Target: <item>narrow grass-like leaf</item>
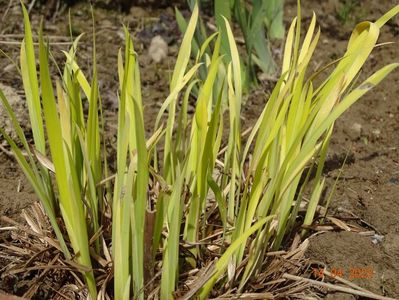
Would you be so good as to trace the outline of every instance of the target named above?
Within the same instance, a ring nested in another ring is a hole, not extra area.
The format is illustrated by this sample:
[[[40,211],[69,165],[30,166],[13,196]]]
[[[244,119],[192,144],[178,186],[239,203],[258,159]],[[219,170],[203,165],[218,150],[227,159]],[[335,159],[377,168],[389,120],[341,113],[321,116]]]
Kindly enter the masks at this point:
[[[144,274],[143,265],[151,262],[144,262],[144,237],[145,217],[147,209],[147,193],[149,177],[148,162],[148,156],[145,138],[145,133],[141,97],[140,86],[141,84],[140,79],[138,62],[136,61],[134,72],[134,79],[135,95],[133,96],[134,114],[135,129],[136,144],[137,150],[137,173],[135,182],[134,209],[131,215],[135,222],[132,221],[132,228],[133,238],[132,243],[133,284],[135,297],[138,299],[144,299],[144,295],[143,291],[144,285]]]
[[[179,243],[180,229],[182,216],[183,200],[182,196],[185,170],[180,170],[181,166],[177,166],[180,175],[176,179],[175,183],[172,188],[172,193],[168,201],[167,213],[168,237],[165,241],[164,246],[162,273],[161,282],[161,299],[173,299],[172,293],[175,289],[177,281],[177,271],[179,267]]]
[[[21,46],[20,61],[22,78],[29,111],[30,120],[32,124],[32,129],[35,145],[38,151],[45,155],[45,144],[43,122],[40,101],[38,80],[37,75],[35,54],[33,44],[33,40],[31,27],[27,10],[23,4],[21,4],[24,20],[25,36]]]
[[[174,91],[176,87],[182,83],[189,60],[191,51],[191,43],[195,30],[198,18],[198,4],[195,4],[193,9],[191,18],[187,26],[176,62],[170,85],[170,92]],[[170,182],[175,175],[171,170],[176,162],[175,151],[172,146],[172,134],[174,126],[177,96],[177,93],[171,100],[169,107],[169,111],[165,135],[164,156],[164,167],[165,177]]]
[[[48,50],[44,43],[42,31],[40,31],[39,37],[40,59],[40,78],[42,94],[44,115],[45,119],[50,150],[56,173],[56,179],[59,192],[61,210],[66,224],[68,233],[75,253],[78,254],[77,259],[82,265],[91,268],[91,264],[86,223],[86,217],[84,213],[83,204],[80,200],[81,195],[76,193],[76,183],[68,172],[69,171],[73,174],[75,171],[68,166],[70,161],[67,153],[65,153],[64,144],[62,137],[62,132],[57,110],[54,94],[49,72],[48,54]],[[93,271],[85,272],[85,278],[91,295],[94,299],[97,294]]]

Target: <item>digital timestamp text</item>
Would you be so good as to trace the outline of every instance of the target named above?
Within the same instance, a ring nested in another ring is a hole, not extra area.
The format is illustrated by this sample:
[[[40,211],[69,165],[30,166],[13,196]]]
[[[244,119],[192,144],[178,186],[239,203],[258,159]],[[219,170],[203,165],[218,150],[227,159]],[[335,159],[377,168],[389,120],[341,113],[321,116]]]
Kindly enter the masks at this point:
[[[372,279],[375,273],[373,268],[371,267],[352,267],[346,268],[338,267],[334,267],[330,269],[330,270],[331,277],[338,277],[351,280],[360,279]],[[325,269],[323,268],[313,268],[312,271],[313,275],[318,278],[322,278],[326,275],[325,273]]]

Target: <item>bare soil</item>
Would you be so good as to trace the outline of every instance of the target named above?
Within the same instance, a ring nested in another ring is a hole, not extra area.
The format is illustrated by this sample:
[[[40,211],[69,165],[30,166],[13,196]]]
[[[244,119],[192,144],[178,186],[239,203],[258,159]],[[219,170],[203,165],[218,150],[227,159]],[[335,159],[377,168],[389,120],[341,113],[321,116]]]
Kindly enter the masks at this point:
[[[341,276],[372,292],[399,299],[399,101],[399,71],[397,70],[356,104],[337,121],[325,173],[328,183],[325,193],[327,199],[338,176],[337,187],[332,198],[329,214],[347,223],[373,232],[370,236],[344,230],[318,232],[310,237],[310,247],[307,253],[310,269],[316,271],[325,268],[337,271]],[[117,86],[116,63],[118,49],[123,46],[123,35],[121,23],[129,22],[134,34],[136,43],[135,47],[140,55],[146,127],[151,131],[156,113],[168,92],[168,81],[178,49],[179,35],[171,7],[162,9],[135,7],[127,14],[123,14],[98,8],[95,13],[98,50],[99,74],[111,149],[116,126],[116,94]],[[323,1],[307,0],[302,3],[303,22],[308,25],[313,10],[317,15],[322,35],[311,66],[314,70],[342,56],[353,26],[360,20],[375,20],[395,4],[393,0],[375,1],[371,0],[351,1],[357,4],[345,20],[339,16],[348,1]],[[37,199],[14,159],[0,149],[0,213],[17,219],[22,209]],[[23,30],[21,13],[17,1],[0,0],[0,48],[17,60],[20,46],[9,42],[20,41]],[[90,70],[91,38],[90,11],[88,5],[80,4],[72,7],[71,14],[75,33],[86,32],[79,49],[80,61],[83,69]],[[46,21],[45,32],[49,35],[56,60],[62,61],[62,51],[68,48],[67,14],[65,12]],[[399,48],[396,43],[376,48],[359,77],[359,83],[374,71],[388,63],[399,60]],[[244,128],[252,125],[260,114],[273,83],[266,83],[249,97],[243,110]],[[152,36],[161,35],[169,45],[168,58],[158,64],[152,62],[147,52]],[[22,92],[22,85],[15,69],[6,58],[0,55],[0,82]],[[397,17],[382,29],[380,42],[399,42],[399,18]],[[318,289],[318,295],[330,299],[352,299],[356,297]],[[290,0],[285,7],[287,25],[296,13],[296,1]],[[32,10],[32,26],[37,29],[41,14],[45,14],[43,9]],[[0,288],[12,293],[17,291],[10,290],[2,281]],[[279,45],[274,53],[279,60]],[[346,155],[348,160],[341,171]],[[319,279],[314,271],[313,278]]]

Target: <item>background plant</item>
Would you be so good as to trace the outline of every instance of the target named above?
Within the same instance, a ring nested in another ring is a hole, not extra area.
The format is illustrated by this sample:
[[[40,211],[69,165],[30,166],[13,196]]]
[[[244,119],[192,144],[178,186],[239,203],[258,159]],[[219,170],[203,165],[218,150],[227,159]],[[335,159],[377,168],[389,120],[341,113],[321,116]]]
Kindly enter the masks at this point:
[[[282,39],[284,36],[283,13],[283,0],[275,0],[269,1],[255,0],[251,1],[233,0],[226,1],[220,0],[213,1],[215,22],[218,29],[221,35],[221,49],[226,64],[231,60],[231,54],[223,17],[225,17],[229,22],[236,21],[240,28],[243,35],[246,52],[245,58],[241,59],[242,77],[242,83],[245,91],[249,90],[249,86],[257,81],[255,68],[259,68],[262,72],[268,75],[274,75],[276,71],[276,67],[271,50],[270,41],[274,39]],[[193,42],[193,51],[194,57],[198,54],[199,45],[203,44],[208,36],[205,24],[201,17],[198,23],[194,41]],[[180,28],[184,33],[186,26],[185,21],[179,10],[176,10],[176,17]],[[188,2],[191,10],[197,1],[189,0]]]
[[[223,19],[231,60],[226,63],[222,51],[222,35],[212,35],[201,45],[194,61],[190,60],[192,41],[198,23],[198,7],[194,5],[192,17],[187,25],[170,84],[170,92],[157,115],[153,135],[145,137],[139,66],[132,39],[125,27],[125,49],[118,54],[119,97],[116,174],[110,176],[103,144],[103,125],[96,67],[95,40],[94,45],[92,78],[90,83],[78,65],[76,54],[79,36],[74,42],[69,52],[65,52],[66,63],[54,90],[49,71],[49,50],[39,29],[39,78],[36,68],[32,34],[28,17],[24,7],[25,38],[21,46],[20,65],[33,131],[34,146],[29,145],[4,94],[0,91],[0,97],[13,123],[26,156],[12,139],[0,128],[1,133],[9,143],[18,162],[37,193],[49,217],[65,257],[78,263],[92,298],[103,292],[97,285],[93,267],[99,267],[98,257],[108,257],[111,252],[114,271],[114,299],[145,298],[148,275],[155,271],[161,271],[160,292],[162,300],[171,298],[179,283],[179,274],[186,268],[198,267],[195,262],[204,254],[203,240],[214,236],[215,254],[221,258],[212,263],[206,280],[198,289],[198,296],[205,299],[217,282],[229,283],[241,291],[250,279],[263,265],[267,251],[280,248],[293,229],[303,201],[306,207],[303,224],[311,224],[324,186],[322,170],[335,120],[358,99],[375,86],[399,64],[391,64],[382,68],[355,88],[351,88],[354,79],[376,44],[380,28],[399,11],[398,5],[377,21],[360,23],[353,32],[344,57],[325,68],[335,67],[318,87],[312,82],[322,71],[307,76],[307,68],[319,38],[314,16],[301,44],[300,8],[287,34],[282,73],[255,126],[250,129],[247,141],[243,143],[240,117],[242,100],[242,66],[236,44],[227,19]],[[196,106],[193,116],[187,110],[189,97],[195,94]],[[302,195],[306,183],[311,185],[310,201],[304,201]],[[104,226],[112,214],[112,233]],[[81,102],[87,98],[89,110],[85,112]],[[219,224],[211,225],[208,221],[216,216]],[[198,74],[201,67],[205,67],[205,79]],[[311,183],[309,177],[314,167],[316,176]],[[237,267],[244,262],[244,272],[237,272]],[[55,221],[58,216],[62,216],[62,226]],[[186,249],[183,258],[179,257],[182,248]],[[227,140],[222,134],[228,130]]]
[[[354,18],[353,15],[359,12],[359,4],[360,4],[358,0],[345,0],[340,3],[339,7],[337,7],[337,18],[344,24],[348,22],[350,20]]]

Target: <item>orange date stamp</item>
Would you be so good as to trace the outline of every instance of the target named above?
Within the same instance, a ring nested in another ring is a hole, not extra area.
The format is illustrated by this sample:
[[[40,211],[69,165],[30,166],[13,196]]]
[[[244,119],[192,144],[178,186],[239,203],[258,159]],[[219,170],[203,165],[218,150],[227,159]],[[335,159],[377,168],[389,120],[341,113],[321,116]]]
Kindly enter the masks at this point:
[[[338,277],[345,279],[353,280],[358,279],[369,279],[373,278],[374,274],[375,273],[373,268],[371,267],[350,267],[347,269],[340,267],[332,267],[329,272],[329,276],[333,278]],[[314,277],[320,278],[324,278],[324,276],[328,274],[326,273],[324,268],[313,268],[312,271]]]

